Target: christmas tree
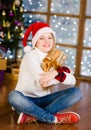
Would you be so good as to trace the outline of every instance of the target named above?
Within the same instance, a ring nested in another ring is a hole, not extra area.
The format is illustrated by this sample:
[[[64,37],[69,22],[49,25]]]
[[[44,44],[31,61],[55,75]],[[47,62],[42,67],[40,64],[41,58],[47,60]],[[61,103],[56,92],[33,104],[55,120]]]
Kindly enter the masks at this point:
[[[22,0],[0,0],[0,50],[4,51],[6,53],[9,49],[11,53],[15,50],[15,53],[19,47],[19,42],[22,38],[23,35],[22,32],[24,28],[23,25],[23,17],[22,17],[23,15]]]

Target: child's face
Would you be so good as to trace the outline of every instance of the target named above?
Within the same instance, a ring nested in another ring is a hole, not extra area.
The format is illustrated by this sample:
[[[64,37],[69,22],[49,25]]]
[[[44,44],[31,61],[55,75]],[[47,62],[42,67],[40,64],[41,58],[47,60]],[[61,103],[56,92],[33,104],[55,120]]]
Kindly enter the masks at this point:
[[[53,35],[49,32],[42,34],[38,39],[36,45],[36,47],[42,51],[47,53],[48,52],[53,48],[54,43],[54,39]]]

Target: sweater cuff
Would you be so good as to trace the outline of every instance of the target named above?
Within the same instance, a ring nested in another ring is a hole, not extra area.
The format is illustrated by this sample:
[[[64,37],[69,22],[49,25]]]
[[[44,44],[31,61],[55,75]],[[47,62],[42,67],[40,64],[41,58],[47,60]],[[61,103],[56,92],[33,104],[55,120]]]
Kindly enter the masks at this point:
[[[60,72],[58,73],[63,72],[70,73],[71,72],[69,68],[65,66],[61,67],[60,66],[57,70],[57,72]]]
[[[59,72],[57,76],[55,78],[61,82],[65,82],[64,81],[66,78],[66,74],[63,72]]]
[[[61,67],[60,67],[56,70],[58,73],[58,74],[55,78],[61,82],[64,82],[65,78],[66,80],[66,76],[65,72],[68,73],[70,73],[71,72],[69,68],[65,66]]]

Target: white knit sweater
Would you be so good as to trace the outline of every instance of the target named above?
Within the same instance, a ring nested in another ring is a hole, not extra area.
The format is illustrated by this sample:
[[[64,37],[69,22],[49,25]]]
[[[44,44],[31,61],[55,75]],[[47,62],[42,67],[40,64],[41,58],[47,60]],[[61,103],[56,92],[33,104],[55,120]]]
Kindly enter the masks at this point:
[[[20,68],[18,80],[15,90],[17,90],[23,93],[24,95],[34,97],[40,97],[45,95],[50,94],[50,86],[54,84],[58,84],[59,82],[58,80],[54,79],[49,83],[48,87],[44,88],[40,85],[39,80],[40,76],[39,76],[43,71],[41,67],[41,64],[44,58],[46,57],[47,53],[44,53],[39,50],[40,49],[34,48],[36,49],[32,50],[24,55],[24,56],[21,63]],[[65,78],[64,82],[61,83],[66,84],[74,85],[76,81],[75,78],[72,73],[66,73],[65,71],[66,76],[66,80]]]

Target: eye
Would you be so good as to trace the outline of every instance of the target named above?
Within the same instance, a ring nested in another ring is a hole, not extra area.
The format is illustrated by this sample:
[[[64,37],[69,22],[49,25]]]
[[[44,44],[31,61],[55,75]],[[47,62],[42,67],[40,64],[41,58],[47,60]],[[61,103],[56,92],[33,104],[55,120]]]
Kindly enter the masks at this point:
[[[40,37],[40,40],[45,39],[42,37]]]
[[[49,39],[53,39],[50,35]]]

